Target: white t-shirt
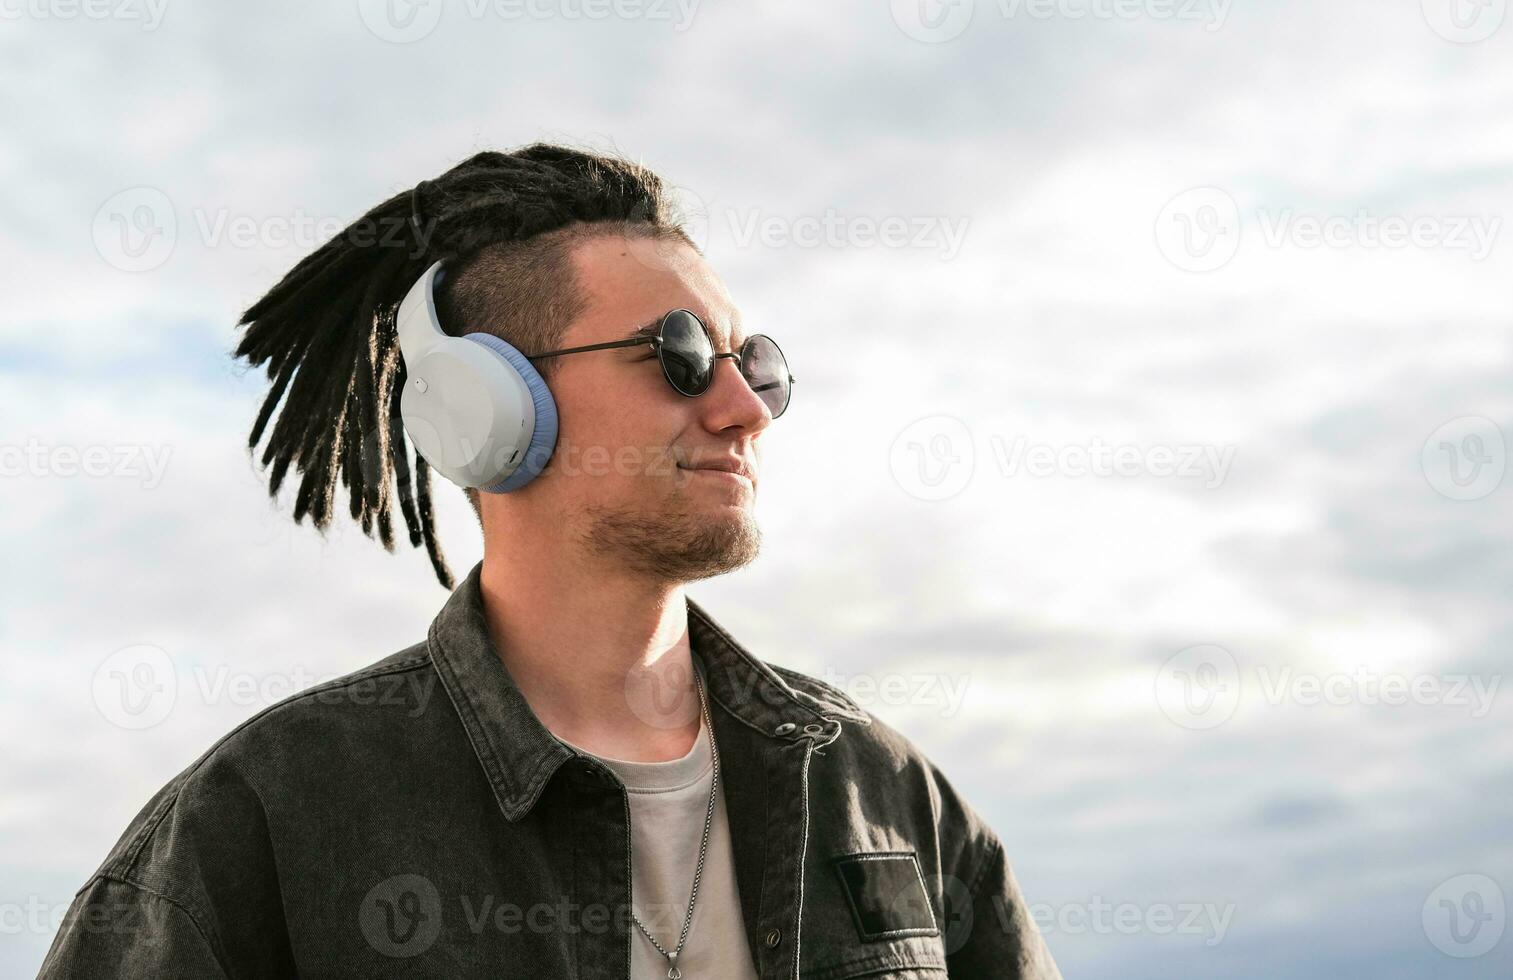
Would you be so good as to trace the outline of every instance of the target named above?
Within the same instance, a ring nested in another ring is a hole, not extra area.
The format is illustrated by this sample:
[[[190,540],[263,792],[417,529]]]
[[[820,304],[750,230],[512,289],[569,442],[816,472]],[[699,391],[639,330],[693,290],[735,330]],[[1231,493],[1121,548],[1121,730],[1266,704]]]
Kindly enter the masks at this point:
[[[713,766],[708,732],[701,715],[700,732],[688,754],[679,759],[651,763],[620,760],[597,755],[561,739],[579,751],[595,758],[614,771],[627,788],[631,821],[632,853],[632,907],[643,924],[668,952],[675,950],[688,909],[708,805]],[[746,937],[735,876],[724,792],[725,772],[723,766],[698,895],[688,935],[676,964],[689,979],[758,980]],[[632,921],[632,980],[666,980],[669,961]],[[696,655],[693,659],[703,683],[704,671]]]

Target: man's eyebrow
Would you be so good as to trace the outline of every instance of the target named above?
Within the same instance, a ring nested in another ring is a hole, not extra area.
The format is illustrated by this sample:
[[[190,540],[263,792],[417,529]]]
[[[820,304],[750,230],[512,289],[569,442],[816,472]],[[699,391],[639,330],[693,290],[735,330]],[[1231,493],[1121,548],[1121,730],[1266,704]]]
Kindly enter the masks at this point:
[[[655,319],[639,327],[622,339],[650,339],[655,337],[658,333],[663,317],[660,316]]]
[[[659,331],[662,319],[658,317],[652,321],[642,325],[619,339],[620,342],[631,341],[646,341],[654,339]],[[632,353],[632,349],[628,349],[624,352],[627,356]]]

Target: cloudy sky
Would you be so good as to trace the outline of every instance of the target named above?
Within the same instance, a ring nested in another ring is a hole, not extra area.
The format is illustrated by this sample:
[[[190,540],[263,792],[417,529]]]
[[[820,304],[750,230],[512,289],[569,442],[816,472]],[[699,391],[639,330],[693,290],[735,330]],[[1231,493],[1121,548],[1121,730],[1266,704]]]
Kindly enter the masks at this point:
[[[1504,221],[1513,192],[1513,35],[1504,0],[909,0],[743,5],[692,0],[351,0],[230,6],[155,0],[0,0],[0,283],[0,534],[0,974],[33,975],[69,900],[150,795],[241,719],[306,685],[360,667],[419,639],[445,597],[419,552],[389,554],[346,524],[324,537],[287,519],[243,446],[266,380],[231,362],[235,318],[301,257],[377,202],[481,150],[555,139],[639,158],[677,185],[692,226],[753,328],[779,338],[800,381],[790,410],[765,439],[760,559],[689,591],[757,655],[832,680],[918,743],[993,823],[1068,978],[1508,977],[1513,960],[1503,907],[1513,888],[1513,694],[1500,689],[1513,631],[1513,476],[1503,477],[1513,420],[1513,250]],[[145,648],[170,663],[177,696],[148,728],[111,710],[100,679]],[[443,492],[440,524],[455,570],[482,552],[464,497]]]

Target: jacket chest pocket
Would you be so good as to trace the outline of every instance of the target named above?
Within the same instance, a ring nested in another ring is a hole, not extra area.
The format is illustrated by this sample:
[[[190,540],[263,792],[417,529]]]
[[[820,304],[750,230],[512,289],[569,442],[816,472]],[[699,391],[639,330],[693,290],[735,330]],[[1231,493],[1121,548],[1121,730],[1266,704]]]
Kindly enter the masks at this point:
[[[942,913],[940,896],[933,894],[913,849],[846,853],[830,857],[827,870],[813,884],[813,893],[805,895],[803,910],[803,980],[845,980],[856,977],[937,979],[945,974],[946,961],[940,917]]]

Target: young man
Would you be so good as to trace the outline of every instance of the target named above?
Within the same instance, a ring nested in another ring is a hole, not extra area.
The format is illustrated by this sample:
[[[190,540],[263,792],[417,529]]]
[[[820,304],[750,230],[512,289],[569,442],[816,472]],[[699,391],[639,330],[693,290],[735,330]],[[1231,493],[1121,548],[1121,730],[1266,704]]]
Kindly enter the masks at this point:
[[[755,658],[683,591],[686,584],[747,565],[760,544],[753,517],[762,433],[787,409],[793,380],[775,342],[747,331],[725,287],[677,225],[658,176],[624,160],[539,143],[508,154],[483,153],[383,204],[297,266],[245,315],[239,355],[266,367],[274,384],[252,430],[275,493],[291,466],[302,475],[294,516],[328,524],[340,478],[354,519],[391,549],[395,495],[412,544],[425,546],[442,585],[454,585],[431,528],[430,468],[465,484],[484,531],[484,558],[454,590],[422,642],[266,709],[223,738],[150,800],[76,898],[40,972],[46,977],[300,977],[761,978],[936,977],[1051,978],[1060,976],[1027,910],[998,837],[917,747],[828,684]]]

